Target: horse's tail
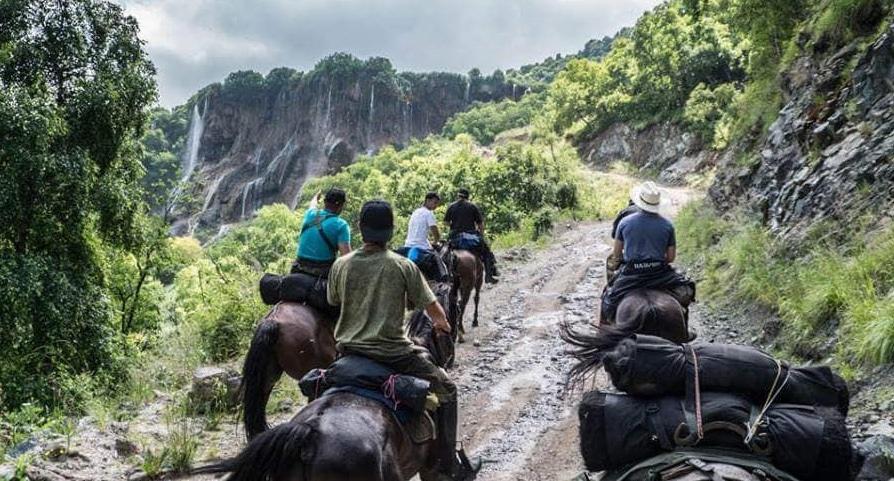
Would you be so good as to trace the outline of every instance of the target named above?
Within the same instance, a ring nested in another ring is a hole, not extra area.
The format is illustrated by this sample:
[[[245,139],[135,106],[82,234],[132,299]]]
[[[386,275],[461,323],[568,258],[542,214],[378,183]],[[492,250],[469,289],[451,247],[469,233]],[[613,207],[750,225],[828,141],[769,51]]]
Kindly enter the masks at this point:
[[[605,325],[599,326],[590,326],[587,332],[573,328],[568,322],[562,324],[560,333],[563,340],[573,346],[568,353],[578,361],[569,370],[566,381],[566,386],[573,389],[582,385],[590,373],[594,373],[602,364],[606,353],[615,347],[619,342],[632,336],[633,333],[610,326]]]
[[[266,405],[269,397],[270,387],[282,373],[282,369],[278,364],[274,352],[279,333],[278,325],[274,319],[266,318],[258,325],[243,365],[243,373],[241,389],[243,397],[243,419],[246,435],[249,440],[268,429],[266,418]]]
[[[190,474],[232,473],[225,481],[253,481],[267,479],[280,479],[289,473],[293,473],[302,461],[302,450],[307,443],[312,430],[307,424],[294,421],[282,424],[262,433],[253,439],[236,457],[193,469]]]

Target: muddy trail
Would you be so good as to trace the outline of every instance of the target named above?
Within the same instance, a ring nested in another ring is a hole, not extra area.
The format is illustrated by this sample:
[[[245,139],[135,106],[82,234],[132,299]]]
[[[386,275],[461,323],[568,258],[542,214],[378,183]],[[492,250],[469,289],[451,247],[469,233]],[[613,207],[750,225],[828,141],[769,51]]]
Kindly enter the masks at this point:
[[[581,324],[596,321],[605,272],[605,259],[609,252],[611,221],[564,224],[558,227],[549,247],[537,250],[518,249],[498,254],[503,270],[500,284],[485,287],[481,295],[480,328],[471,329],[472,305],[466,311],[466,343],[458,345],[456,365],[451,373],[460,388],[460,435],[467,451],[486,460],[479,481],[525,480],[529,481],[570,479],[582,470],[577,433],[576,402],[580,395],[563,396],[564,377],[571,363],[558,331],[562,322]],[[148,457],[161,455],[163,445],[180,431],[193,433],[196,437],[194,465],[204,464],[202,460],[234,456],[244,445],[244,435],[235,413],[213,418],[197,416],[174,422],[170,414],[177,404],[177,393],[157,393],[154,401],[140,408],[136,417],[122,421],[82,418],[72,439],[38,442],[23,448],[28,452],[44,453],[55,448],[67,454],[54,458],[45,455],[36,457],[29,471],[31,479],[53,481],[119,480],[146,479],[141,469]],[[276,413],[269,414],[271,424],[286,422],[299,406],[294,381],[283,377],[277,389],[287,389]],[[690,189],[663,189],[662,213],[671,216],[695,195]],[[216,476],[160,476],[154,479],[214,480]],[[607,386],[607,379],[603,378],[596,383]]]
[[[605,259],[610,250],[610,221],[565,226],[548,248],[529,254],[523,251],[504,254],[502,281],[482,292],[480,326],[476,331],[471,328],[471,312],[466,314],[467,342],[459,347],[457,364],[452,373],[460,387],[460,431],[467,450],[483,458],[485,463],[478,479],[482,481],[525,480],[529,481],[569,479],[582,470],[578,444],[575,396],[563,397],[564,378],[571,360],[559,335],[559,326],[564,322],[578,324],[596,321],[605,275]],[[694,195],[690,190],[666,188],[661,212],[671,216]],[[472,344],[475,338],[481,345]]]

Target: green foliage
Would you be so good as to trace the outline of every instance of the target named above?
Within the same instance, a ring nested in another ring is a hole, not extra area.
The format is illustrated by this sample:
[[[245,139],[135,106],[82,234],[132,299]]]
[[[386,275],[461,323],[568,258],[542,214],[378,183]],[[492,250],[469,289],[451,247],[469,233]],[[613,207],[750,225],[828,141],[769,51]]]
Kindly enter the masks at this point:
[[[598,60],[608,53],[615,38],[625,35],[626,30],[622,30],[615,36],[589,40],[581,51],[576,54],[570,55],[557,54],[538,63],[525,65],[517,69],[511,69],[506,72],[507,81],[516,85],[537,90],[549,84],[559,72],[563,70],[570,61],[576,59],[585,59]]]
[[[707,145],[712,146],[717,149],[725,148],[729,140],[729,129],[732,121],[731,116],[733,112],[732,108],[736,97],[739,93],[734,84],[726,82],[712,89],[704,84],[699,84],[690,94],[683,111],[683,119],[689,130],[699,135]]]
[[[466,111],[455,115],[444,125],[443,134],[451,139],[460,134],[469,134],[479,143],[483,145],[491,144],[499,133],[511,129],[529,125],[533,119],[543,108],[545,101],[545,94],[529,94],[516,101],[507,99],[497,102],[478,104]]]
[[[111,311],[102,277],[101,260],[103,247],[130,249],[141,243],[135,232],[143,210],[139,181],[142,174],[137,143],[143,129],[148,105],[155,99],[154,70],[142,48],[135,21],[123,14],[120,6],[96,0],[60,2],[38,0],[6,4],[0,30],[0,43],[6,52],[0,65],[0,173],[0,295],[5,300],[0,308],[0,343],[5,349],[0,366],[1,404],[9,408],[33,400],[52,405],[66,404],[80,372],[110,379],[122,373],[111,325]]]
[[[784,241],[774,237],[758,225],[736,217],[722,218],[702,202],[686,207],[677,220],[680,250],[687,261],[702,266],[704,277],[699,288],[711,298],[731,297],[761,304],[776,311],[786,324],[782,340],[792,351],[807,357],[821,356],[820,348],[830,332],[837,332],[837,352],[842,363],[884,363],[894,361],[894,331],[891,315],[894,311],[894,231],[890,226],[870,233],[855,232],[851,241],[836,249],[831,248],[827,237],[821,236],[807,238],[796,253],[784,246]]]
[[[598,132],[615,122],[624,121],[642,125],[661,120],[678,120],[691,92],[700,84],[711,90],[718,85],[744,80],[744,57],[741,41],[715,14],[719,7],[705,8],[699,16],[692,15],[682,1],[674,0],[661,5],[643,15],[628,35],[615,40],[609,53],[599,61],[572,60],[550,86],[549,105],[555,112],[555,127],[560,130],[568,129],[585,136]]]
[[[869,34],[874,32],[878,24],[884,20],[886,11],[890,11],[890,6],[882,0],[824,0],[819,7],[819,14],[815,17],[811,27],[814,45],[826,50],[833,49],[846,44],[857,37]]]

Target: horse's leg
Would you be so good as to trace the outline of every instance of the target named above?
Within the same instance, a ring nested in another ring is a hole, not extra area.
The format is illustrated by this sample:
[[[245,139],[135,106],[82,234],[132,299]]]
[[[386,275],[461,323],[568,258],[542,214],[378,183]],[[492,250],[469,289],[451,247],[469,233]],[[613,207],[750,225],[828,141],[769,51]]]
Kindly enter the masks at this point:
[[[243,397],[243,421],[246,432],[246,436],[250,439],[268,429],[266,418],[266,406],[274,386],[279,379],[283,371],[275,354],[276,345],[279,339],[279,325],[272,319],[266,319],[258,325],[249,350],[244,362],[241,389]]]

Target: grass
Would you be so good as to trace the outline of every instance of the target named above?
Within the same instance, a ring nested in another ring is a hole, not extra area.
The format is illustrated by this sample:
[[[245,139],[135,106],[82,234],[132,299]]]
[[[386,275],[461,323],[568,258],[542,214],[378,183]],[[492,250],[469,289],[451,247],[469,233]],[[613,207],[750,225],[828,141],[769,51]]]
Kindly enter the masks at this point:
[[[684,208],[677,220],[679,244],[683,261],[698,267],[702,274],[700,289],[707,298],[751,302],[770,308],[784,321],[784,328],[780,339],[786,348],[802,357],[817,358],[830,354],[820,351],[831,335],[838,340],[834,353],[839,363],[857,366],[894,362],[894,229],[888,226],[854,234],[850,240],[842,242],[829,234],[810,237],[795,249],[776,238],[756,223],[734,215],[723,217],[704,204],[694,204]]]

